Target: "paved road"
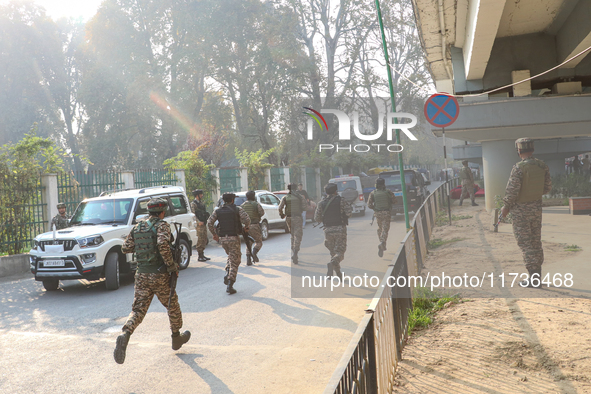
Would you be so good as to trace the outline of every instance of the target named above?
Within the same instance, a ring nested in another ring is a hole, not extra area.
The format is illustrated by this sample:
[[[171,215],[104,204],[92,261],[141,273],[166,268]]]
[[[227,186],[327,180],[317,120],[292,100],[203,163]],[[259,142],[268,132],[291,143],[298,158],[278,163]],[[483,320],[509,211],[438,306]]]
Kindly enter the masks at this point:
[[[262,262],[252,267],[241,266],[236,287],[238,294],[227,296],[223,282],[225,256],[221,247],[214,243],[205,250],[212,261],[201,263],[194,258],[189,268],[180,274],[178,290],[185,328],[192,331],[192,340],[177,352],[171,350],[168,322],[164,307],[155,299],[148,314],[131,339],[124,365],[115,364],[112,356],[115,340],[130,310],[133,297],[133,279],[127,277],[119,290],[111,292],[104,289],[104,282],[63,281],[59,292],[48,292],[29,275],[0,279],[0,393],[13,393],[307,393],[322,392],[348,344],[375,289],[361,289],[338,295],[344,297],[355,293],[365,298],[293,298],[288,234],[273,233],[260,252]],[[376,224],[370,227],[371,214],[370,210],[367,216],[352,218],[349,229],[349,246],[343,266],[344,273],[361,274],[365,271],[382,277],[405,232],[404,218],[401,214],[393,221],[387,251],[382,259],[377,256]],[[327,252],[323,245],[323,231],[307,223],[300,264],[294,271],[314,273],[319,276],[326,270]]]

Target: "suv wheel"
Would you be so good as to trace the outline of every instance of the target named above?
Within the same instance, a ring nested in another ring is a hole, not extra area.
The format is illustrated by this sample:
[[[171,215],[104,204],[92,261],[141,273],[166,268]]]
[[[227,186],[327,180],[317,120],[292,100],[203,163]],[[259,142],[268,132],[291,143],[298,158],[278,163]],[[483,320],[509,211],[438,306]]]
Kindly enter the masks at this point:
[[[105,284],[107,290],[118,290],[120,283],[120,276],[118,256],[118,252],[110,252],[107,256],[105,260],[105,277],[106,279]]]
[[[181,260],[179,265],[179,269],[182,270],[186,269],[189,265],[190,262],[189,247],[188,243],[183,239],[182,238],[179,242],[179,246],[181,251]]]
[[[260,223],[260,227],[262,236],[262,240],[267,240],[269,235],[268,224],[266,221],[264,221]]]
[[[59,286],[59,280],[55,279],[48,279],[42,281],[44,287],[46,291],[54,291],[58,290]]]

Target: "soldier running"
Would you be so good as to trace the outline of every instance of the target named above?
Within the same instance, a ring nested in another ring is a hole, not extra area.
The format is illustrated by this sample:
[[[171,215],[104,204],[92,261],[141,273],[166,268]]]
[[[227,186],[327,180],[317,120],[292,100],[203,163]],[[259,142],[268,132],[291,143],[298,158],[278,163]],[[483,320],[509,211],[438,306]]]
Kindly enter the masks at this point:
[[[260,224],[260,219],[264,216],[265,212],[261,205],[256,201],[255,196],[256,196],[254,191],[247,191],[246,196],[247,200],[240,206],[248,215],[250,219],[249,234],[251,236],[255,239],[255,244],[252,250],[252,257],[248,248],[246,249],[247,259],[247,265],[250,266],[255,262],[260,262],[257,254],[263,246],[261,229]]]
[[[286,218],[286,222],[291,235],[291,256],[293,264],[298,264],[298,254],[300,247],[303,234],[303,226],[302,211],[303,213],[307,204],[305,199],[297,190],[297,186],[294,182],[288,185],[289,193],[283,197],[278,208],[281,219]]]
[[[69,223],[70,217],[66,215],[66,204],[62,203],[58,203],[57,208],[59,213],[53,218],[52,217],[50,229],[52,230],[55,226],[56,230],[60,230],[69,227]]]
[[[242,232],[242,228],[248,232],[250,224],[250,219],[247,213],[240,207],[236,207],[234,203],[236,197],[234,193],[224,193],[222,197],[224,204],[221,208],[215,210],[209,218],[207,223],[210,231],[213,235],[213,239],[220,242],[228,256],[226,267],[226,274],[224,277],[224,284],[228,286],[226,292],[233,295],[237,292],[233,287],[237,276],[238,268],[241,262],[241,255],[240,240],[239,236]],[[217,228],[213,225],[217,220],[219,224]]]
[[[505,192],[504,205],[500,212],[505,218],[511,211],[514,235],[521,250],[525,264],[529,274],[528,279],[518,283],[523,287],[532,287],[541,288],[542,275],[541,268],[544,258],[541,240],[542,212],[542,196],[550,191],[552,187],[548,166],[542,161],[533,157],[534,147],[534,141],[528,138],[521,138],[515,141],[515,145],[519,155],[522,160],[513,167]]]
[[[191,203],[191,211],[196,216],[197,222],[196,234],[198,238],[197,241],[196,248],[198,252],[198,261],[205,262],[211,259],[204,255],[204,250],[207,244],[207,229],[206,224],[209,217],[210,216],[206,209],[206,205],[202,202],[203,198],[203,190],[197,189],[192,192],[194,199]]]
[[[475,202],[474,183],[474,179],[473,174],[471,170],[468,165],[468,160],[462,161],[463,166],[460,172],[460,176],[462,184],[462,189],[459,204],[461,206],[466,195],[469,194],[471,200],[472,206],[479,206]]]
[[[325,247],[330,251],[331,261],[327,264],[328,268],[327,276],[332,276],[333,270],[342,280],[342,275],[340,267],[340,263],[344,258],[345,250],[346,252],[348,219],[352,214],[352,207],[347,201],[338,195],[338,186],[333,183],[328,183],[325,187],[326,196],[319,203],[316,209],[314,218],[317,223],[322,222],[324,226],[325,240]]]
[[[123,253],[135,253],[137,261],[137,271],[135,277],[135,285],[134,300],[131,313],[122,329],[122,334],[117,337],[114,353],[115,361],[119,364],[123,364],[126,356],[126,349],[131,335],[144,318],[155,294],[165,308],[167,308],[172,336],[172,350],[179,350],[183,344],[189,341],[191,335],[189,331],[180,332],[182,325],[182,315],[176,291],[170,301],[170,308],[168,308],[170,292],[170,275],[178,275],[178,266],[173,260],[171,248],[172,238],[170,225],[163,220],[168,205],[165,200],[158,198],[153,198],[147,204],[149,214],[148,218],[139,222],[132,230],[126,239],[122,247]],[[168,273],[160,273],[159,268],[165,264]]]
[[[383,257],[383,253],[386,249],[387,251],[386,244],[390,227],[391,213],[391,209],[396,203],[396,198],[393,192],[385,187],[385,179],[381,178],[377,178],[375,184],[377,189],[371,192],[368,198],[368,207],[374,211],[374,215],[377,220],[378,227],[377,232],[380,243],[378,246],[378,253],[379,257]]]

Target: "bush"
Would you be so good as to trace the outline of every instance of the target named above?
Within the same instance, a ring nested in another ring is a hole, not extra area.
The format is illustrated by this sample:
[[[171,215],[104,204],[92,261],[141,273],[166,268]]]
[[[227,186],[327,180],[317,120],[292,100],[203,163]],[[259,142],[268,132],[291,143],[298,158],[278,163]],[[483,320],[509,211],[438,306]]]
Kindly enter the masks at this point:
[[[589,175],[572,173],[567,175],[557,175],[552,177],[552,189],[549,194],[553,197],[561,196],[565,198],[572,197],[576,197],[591,196],[591,182],[589,182]]]

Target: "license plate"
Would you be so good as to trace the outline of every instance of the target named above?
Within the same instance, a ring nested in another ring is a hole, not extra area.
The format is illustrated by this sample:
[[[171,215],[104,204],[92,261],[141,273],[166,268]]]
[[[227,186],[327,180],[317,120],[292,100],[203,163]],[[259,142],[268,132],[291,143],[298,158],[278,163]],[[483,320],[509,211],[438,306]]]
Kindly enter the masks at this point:
[[[43,263],[44,267],[64,267],[65,265],[65,261],[63,260],[45,260]]]
[[[395,196],[402,196],[402,192],[395,192],[395,194],[394,192]]]

